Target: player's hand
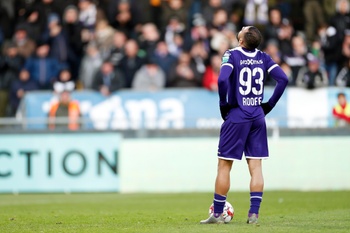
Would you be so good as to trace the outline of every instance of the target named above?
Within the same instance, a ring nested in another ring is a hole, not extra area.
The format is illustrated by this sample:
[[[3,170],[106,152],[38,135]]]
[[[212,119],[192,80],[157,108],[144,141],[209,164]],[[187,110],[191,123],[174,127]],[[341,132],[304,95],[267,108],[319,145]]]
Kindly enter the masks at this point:
[[[227,104],[225,105],[220,105],[220,111],[222,119],[225,121],[228,114],[232,107],[230,106],[232,105]]]
[[[265,115],[266,116],[273,108],[267,101],[266,103],[262,103],[261,106]]]

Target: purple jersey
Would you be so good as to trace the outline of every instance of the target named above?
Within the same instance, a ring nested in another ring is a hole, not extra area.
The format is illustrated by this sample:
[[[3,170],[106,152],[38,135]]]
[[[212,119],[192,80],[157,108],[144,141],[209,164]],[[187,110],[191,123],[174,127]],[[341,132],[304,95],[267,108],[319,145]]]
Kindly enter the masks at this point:
[[[219,87],[220,105],[230,104],[233,108],[230,111],[228,118],[231,122],[238,123],[252,121],[265,116],[264,113],[260,106],[263,100],[264,84],[265,78],[268,72],[277,82],[277,83],[274,93],[268,102],[273,108],[281,96],[288,82],[287,77],[277,64],[273,61],[269,55],[257,49],[250,51],[240,47],[238,47],[225,52],[222,58],[222,64],[219,79]],[[275,70],[277,70],[273,73],[269,73]]]

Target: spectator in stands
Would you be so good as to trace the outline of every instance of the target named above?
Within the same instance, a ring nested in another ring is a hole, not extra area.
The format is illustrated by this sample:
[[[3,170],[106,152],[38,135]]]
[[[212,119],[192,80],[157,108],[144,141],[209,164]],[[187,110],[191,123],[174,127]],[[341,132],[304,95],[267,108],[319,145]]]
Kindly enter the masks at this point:
[[[25,25],[18,25],[16,29],[12,40],[18,49],[18,51],[19,55],[27,59],[29,57],[33,54],[36,48],[36,46],[35,42],[31,39],[29,38],[27,30],[24,26]]]
[[[62,5],[62,1],[46,0],[38,0],[34,5],[35,8],[38,9],[40,20],[39,22],[41,23],[41,32],[43,32],[47,29],[48,23],[49,15],[53,13],[58,14],[60,14],[59,7],[60,9],[59,5]]]
[[[234,5],[234,7],[228,12],[228,16],[229,20],[228,21],[229,23],[236,33],[244,26],[243,21],[243,14],[244,4],[239,0],[231,0],[237,2],[233,3]],[[228,9],[230,8],[226,8],[224,9]]]
[[[176,57],[178,57],[180,53],[181,54],[184,49],[185,43],[183,36],[180,34],[175,33],[173,38],[170,39],[172,40],[167,40],[167,37],[165,40],[166,43],[170,54],[171,54]]]
[[[0,27],[3,35],[3,39],[10,39],[12,34],[12,24],[13,26],[12,18],[9,11],[6,8],[3,3],[5,1],[2,1],[1,5],[0,3]]]
[[[263,30],[264,38],[264,47],[265,47],[268,41],[274,40],[278,41],[280,36],[280,33],[283,33],[282,28],[281,30],[282,24],[282,15],[281,11],[277,8],[275,7],[273,7],[269,9],[269,21],[264,31]]]
[[[108,58],[110,54],[111,49],[113,45],[113,41],[114,37],[115,29],[109,25],[107,20],[102,19],[97,22],[95,32],[95,36],[93,41],[95,42],[99,50],[101,55],[104,60]]]
[[[9,93],[10,87],[12,82],[18,78],[18,75],[23,65],[24,61],[23,57],[18,54],[18,50],[14,43],[10,42],[6,42],[3,47],[4,51],[0,56],[0,117],[4,117],[8,112],[8,105]]]
[[[88,30],[90,31],[94,31],[94,29],[96,21],[97,9],[95,3],[91,0],[79,0],[78,6],[79,8],[79,21],[83,26],[83,28]]]
[[[38,4],[34,1],[18,0],[14,2],[17,4],[12,4],[13,7],[14,21],[17,24],[24,21],[25,19],[25,14],[28,9],[32,9],[34,5]]]
[[[282,55],[280,49],[279,51],[278,41],[274,39],[271,39],[264,44],[266,44],[265,47],[264,52],[265,52],[270,55],[271,58],[278,64],[282,67],[281,65],[282,63]],[[275,86],[276,84],[275,80],[268,75],[266,76],[265,85],[268,86]],[[284,63],[284,65],[289,67],[288,65]],[[291,77],[287,75],[289,78],[293,78]],[[289,84],[291,81],[293,80],[289,80]],[[290,73],[291,75],[291,72]]]
[[[4,34],[2,29],[0,27],[0,43],[1,45],[4,41]]]
[[[134,90],[141,91],[156,91],[160,90],[164,88],[166,83],[166,76],[164,72],[157,64],[153,58],[149,57],[146,61],[146,62],[136,73],[132,83],[132,87]]]
[[[72,92],[75,88],[75,84],[73,80],[72,79],[72,75],[69,69],[62,69],[59,74],[58,77],[57,81],[56,79],[53,85],[53,89],[56,93],[60,93],[65,90]]]
[[[187,28],[187,24],[188,20],[187,19],[188,9],[186,9],[185,5],[183,0],[169,0],[167,1],[163,1],[162,4],[162,18],[163,26],[160,30],[164,30],[167,24],[170,20],[171,18],[176,17],[179,21],[181,24],[185,25],[185,28]]]
[[[139,12],[138,7],[137,9],[136,4],[132,4],[130,1],[126,0],[122,0],[117,3],[117,4],[116,8],[114,12],[113,17],[110,18],[109,21],[114,28],[120,31],[122,31],[129,37],[134,37],[138,27],[140,27],[142,21],[142,17],[143,13]]]
[[[338,66],[340,66],[342,58],[341,55],[341,48],[339,45],[340,41],[340,35],[338,31],[337,31],[335,27],[325,24],[320,27],[318,31],[319,40],[321,45],[321,49],[323,53],[325,62],[325,68],[327,72],[329,79],[329,85],[334,85],[335,83],[335,79],[338,72]]]
[[[184,88],[189,87],[201,87],[202,85],[202,76],[199,75],[196,71],[195,65],[191,62],[191,57],[189,53],[187,52],[182,52],[179,57],[177,64],[173,68],[170,73],[169,80],[169,87],[180,87]]]
[[[159,43],[160,38],[160,34],[155,24],[151,23],[145,23],[141,28],[141,33],[138,39],[138,42],[140,46],[140,49],[146,52],[147,56],[149,56],[153,53],[156,48],[158,41]]]
[[[336,12],[336,6],[337,0],[323,0],[323,9],[325,13],[325,14],[326,19],[327,23],[331,16],[333,16]]]
[[[336,78],[336,85],[340,87],[350,87],[350,59],[349,59],[346,65],[344,65],[338,74]]]
[[[97,16],[97,10],[95,4],[90,1],[92,0],[79,0],[78,6],[79,14],[78,18],[78,22],[82,25],[81,38],[83,42],[88,43],[93,40],[94,36],[95,25]]]
[[[292,25],[290,20],[286,19],[282,19],[282,24],[278,33],[278,37],[279,47],[281,52],[283,56],[286,55],[292,54],[293,52],[292,39],[295,34],[295,31],[293,25]]]
[[[316,39],[316,40],[312,42],[309,48],[309,52],[315,56],[320,60],[321,66],[323,66],[323,68],[325,64],[324,55],[324,54],[321,48],[321,43],[319,39]]]
[[[45,28],[43,28],[42,22],[43,20],[38,9],[38,7],[34,6],[25,11],[24,18],[24,22],[21,23],[27,30],[29,38],[30,38],[35,41],[37,41],[41,39],[42,32],[43,32]]]
[[[335,126],[339,127],[350,126],[350,105],[347,101],[345,93],[342,93],[342,92],[337,95],[338,102],[333,108],[332,112],[335,119]]]
[[[203,6],[205,5],[205,0],[191,0],[193,1],[188,1],[188,20],[188,28],[192,28],[193,26],[193,21],[196,15],[201,15]]]
[[[151,12],[150,18],[151,16],[151,22],[157,25],[157,28],[161,28],[162,24],[161,20],[162,4],[162,0],[142,0],[144,1],[148,1],[150,5],[151,9],[150,14]],[[147,18],[145,18],[146,23],[147,22]],[[143,9],[142,7],[141,9]]]
[[[269,0],[269,8],[275,8],[273,7],[280,9],[282,14],[282,18],[285,18],[292,19],[293,7],[293,3],[291,2],[296,2],[297,5],[300,6],[301,1],[282,1],[284,0],[271,1]],[[300,13],[301,6],[299,9],[299,18],[301,11]]]
[[[160,66],[164,72],[166,76],[166,80],[169,80],[170,71],[172,66],[177,62],[177,57],[176,57],[169,53],[167,45],[164,41],[159,41],[156,48],[153,54],[151,55],[158,66]]]
[[[211,91],[212,91],[216,92],[218,89],[218,77],[220,72],[221,64],[221,56],[218,54],[213,54],[210,59],[210,63],[206,68],[203,78],[203,87]]]
[[[5,117],[8,115],[8,111],[9,93],[9,88],[10,86],[8,82],[4,81],[2,76],[0,76],[0,119],[1,117]]]
[[[49,14],[48,25],[48,31],[44,33],[44,37],[43,39],[48,43],[50,48],[49,52],[49,56],[52,58],[56,59],[58,61],[62,64],[67,64],[68,60],[68,43],[64,35],[58,14],[54,13]]]
[[[296,85],[300,87],[303,87],[307,89],[314,89],[320,87],[324,87],[328,85],[328,79],[326,71],[321,67],[318,58],[311,54],[308,54],[308,59],[307,66],[302,67],[299,71],[297,76]]]
[[[80,63],[83,55],[83,47],[86,42],[82,40],[82,36],[81,36],[83,28],[82,24],[80,23],[78,18],[79,14],[77,6],[72,5],[68,5],[64,10],[62,21],[62,25],[63,31],[68,47],[68,64],[72,73],[73,78],[76,79],[78,76]]]
[[[209,0],[206,5],[203,6],[202,13],[203,16],[205,21],[208,22],[212,22],[214,16],[214,12],[220,8],[222,8],[222,1],[220,0]]]
[[[280,49],[279,51],[278,41],[274,39],[271,39],[267,41],[266,44],[264,51],[265,52],[270,55],[273,60],[278,64],[281,64],[282,62],[282,55]]]
[[[25,94],[27,92],[37,90],[39,89],[39,87],[35,81],[30,77],[30,74],[28,70],[22,69],[19,74],[19,78],[14,80],[11,84],[10,93],[10,97],[11,115],[15,115],[21,100]]]
[[[110,50],[110,55],[109,53],[108,60],[110,60],[116,68],[117,65],[118,66],[121,60],[124,56],[124,46],[128,38],[124,32],[116,30],[114,33],[113,37],[113,41],[112,46]]]
[[[317,29],[322,25],[325,23],[325,19],[324,14],[320,0],[306,0],[304,1],[303,12],[305,20],[305,29],[307,44],[310,45],[316,39],[315,37],[317,34]]]
[[[25,66],[24,64],[25,69],[29,71],[31,79],[35,81],[38,85],[41,90],[45,90],[52,89],[52,85],[54,80],[56,79],[59,72],[63,66],[59,62],[58,60],[49,56],[50,47],[47,43],[39,44],[36,50],[36,54],[28,59],[26,61]]]
[[[48,116],[48,128],[51,130],[61,129],[66,129],[74,131],[80,129],[81,125],[80,121],[81,113],[80,108],[78,102],[72,99],[71,95],[71,91],[67,89],[63,89],[56,92],[58,95],[58,100],[53,103],[50,108]]]
[[[107,61],[104,61],[100,69],[96,74],[93,81],[92,88],[97,91],[98,91],[104,96],[108,96],[113,92],[125,87],[125,78],[122,73],[118,68],[116,69],[110,61],[106,60]]]
[[[194,17],[192,24],[193,25],[192,29],[187,31],[186,38],[185,48],[186,50],[190,50],[191,46],[197,41],[202,41],[205,43],[206,47],[206,51],[209,52],[210,50],[210,42],[209,31],[206,25],[206,22],[202,14],[196,14]]]
[[[344,64],[349,58],[350,60],[350,29],[346,29],[345,31],[345,35],[342,45],[342,52],[343,60],[342,64]]]
[[[103,62],[102,56],[101,56],[99,51],[95,43],[94,42],[90,42],[87,46],[86,51],[86,53],[83,58],[81,64],[79,74],[79,79],[80,83],[84,89],[88,89],[86,90],[92,89],[93,85],[93,80],[100,68]]]
[[[209,55],[206,49],[205,43],[201,41],[197,41],[192,47],[190,51],[191,58],[193,63],[194,63],[196,70],[196,71],[199,75],[203,76],[206,69],[206,66],[209,62]]]
[[[243,1],[239,0],[199,0],[191,1],[175,0],[167,1],[151,0],[143,0],[142,5],[164,10],[160,14],[146,17],[152,21],[144,21],[143,14],[137,13],[140,1],[128,0],[106,0],[102,1],[88,0],[68,0],[64,1],[44,0],[34,1],[16,1],[15,25],[14,29],[1,27],[5,35],[13,36],[12,40],[17,46],[20,55],[27,59],[35,53],[35,42],[41,44],[43,31],[50,29],[47,43],[51,44],[50,54],[55,54],[62,60],[66,60],[74,81],[78,75],[85,88],[90,89],[92,85],[92,78],[100,67],[103,60],[108,59],[123,72],[126,78],[126,86],[130,87],[136,72],[143,65],[146,54],[153,56],[159,66],[168,74],[176,56],[188,50],[193,58],[191,65],[196,68],[194,72],[200,76],[212,55],[217,53],[222,54],[227,48],[235,46],[235,29],[244,10],[251,10],[252,14],[245,14],[245,20],[254,19],[256,24],[264,24],[264,20],[258,22],[256,17],[260,7],[264,19],[266,2],[270,5],[269,16],[269,23],[265,28],[265,42],[270,43],[272,38],[278,41],[277,48],[273,45],[265,49],[278,63],[283,64],[288,72],[292,69],[293,79],[290,83],[294,86],[299,67],[306,64],[305,53],[305,46],[319,43],[317,39],[308,42],[301,42],[299,36],[309,32],[308,26],[303,32],[303,17],[287,20],[284,16],[293,16],[285,4],[293,5],[295,12],[301,13],[304,6],[307,10],[307,17],[311,17],[318,8],[309,7],[313,4],[319,5],[317,0],[300,1],[296,3],[292,0],[287,2],[263,0],[258,1],[254,0]],[[350,52],[346,32],[350,27],[350,9],[348,0],[323,0],[324,5],[329,4],[333,5],[332,9],[324,9],[327,13],[328,24],[322,24],[318,32],[322,49],[315,49],[311,51],[315,55],[320,54],[319,59],[323,66],[322,55],[324,53],[325,67],[329,76],[329,85],[334,85],[337,72],[342,67],[347,68]],[[108,19],[113,26],[120,29],[111,36],[110,29],[99,17],[96,4],[105,9],[108,14]],[[93,49],[87,48],[91,53],[84,54],[84,48],[90,41],[94,41],[101,50],[102,54],[95,53]],[[0,16],[1,25],[7,26],[6,12]],[[345,77],[337,79],[337,85],[345,85]],[[61,49],[62,35],[63,33],[67,49]],[[158,24],[148,23],[140,25],[144,22],[158,22],[159,18],[168,19]],[[136,39],[140,47],[135,44],[126,42],[131,38]],[[80,70],[80,62],[85,54],[85,61]],[[232,12],[236,13],[233,21],[228,15]],[[163,35],[167,45],[159,42]],[[199,53],[206,53],[207,58],[203,58]],[[58,20],[62,19],[62,31]],[[32,79],[36,79],[36,74],[32,72]],[[196,9],[188,10],[190,5]],[[126,30],[128,34],[119,31]],[[109,3],[112,7],[106,7]],[[315,24],[319,24],[316,19]]]
[[[339,87],[350,87],[350,59],[348,59],[348,60],[344,66],[341,69],[337,76],[335,82],[336,80],[336,85]]]
[[[138,12],[138,17],[142,16],[141,20],[143,21],[140,23],[150,22],[156,24],[156,28],[160,28],[160,24],[159,20],[158,20],[161,15],[161,4],[162,0],[143,0],[133,1],[131,0],[132,6],[136,8]]]
[[[281,68],[285,73],[288,78],[288,79],[290,83],[292,79],[293,81],[293,75],[292,70],[290,66],[284,62],[283,61],[280,65]],[[272,82],[268,83],[271,84],[271,83]],[[272,83],[274,83],[273,81]]]
[[[123,75],[125,78],[125,87],[127,88],[131,88],[131,85],[135,74],[137,70],[139,70],[144,63],[144,57],[141,57],[141,55],[139,55],[139,47],[136,41],[132,39],[131,39],[126,42],[125,47],[125,56],[124,56],[119,64],[118,68],[122,71]]]
[[[342,43],[342,41],[345,35],[344,36],[345,32],[346,29],[350,29],[350,4],[348,0],[337,0],[336,5],[336,12],[330,19],[329,24],[335,28],[338,33],[339,31],[339,37],[341,41],[340,43]]]
[[[226,50],[227,50],[233,47],[229,45],[231,41],[222,33],[217,33],[213,39],[212,37],[211,44],[211,48],[213,53],[224,54]]]
[[[333,27],[335,28],[336,32],[337,40],[337,44],[338,44],[337,48],[341,50],[339,44],[344,44],[344,40],[346,36],[346,32],[350,29],[350,4],[348,0],[338,0],[336,4],[336,13],[330,19],[329,24]],[[338,65],[338,70],[336,71],[339,71],[339,67],[343,65],[346,60],[346,57],[344,60],[344,57],[340,57],[340,58],[339,62],[337,59]]]
[[[232,25],[228,23],[228,18],[227,11],[222,8],[218,8],[214,13],[213,17],[213,21],[208,24],[209,34],[211,38],[210,45],[212,50],[219,53],[219,54],[223,54],[229,47],[235,47],[235,46],[237,42],[236,37],[236,33],[232,27],[231,28]]]
[[[185,27],[177,17],[178,16],[174,16],[172,17],[171,17],[165,29],[165,32],[164,39],[171,54],[177,57],[179,55],[186,45],[185,44],[184,36],[185,34]]]
[[[77,8],[79,1],[80,0],[68,0],[60,1],[54,0],[53,2],[55,6],[55,12],[59,14],[63,19],[65,17],[63,17],[65,13],[65,12],[69,7],[74,6]]]
[[[238,21],[242,21],[243,17],[244,9],[246,1],[244,0],[224,0],[226,1],[221,1],[222,3],[222,7],[226,9],[227,9],[228,13],[232,13],[234,12],[240,19],[238,19]],[[240,26],[239,29],[241,28]]]
[[[291,67],[293,76],[293,80],[291,84],[293,85],[294,84],[300,69],[307,64],[307,57],[308,50],[305,39],[304,39],[303,35],[299,34],[292,37],[292,51],[290,54],[286,54],[283,58],[284,61]]]
[[[268,0],[258,0],[260,1],[252,0],[247,0],[245,7],[244,19],[244,23],[247,25],[266,25],[268,21]]]
[[[233,32],[232,31],[235,29],[229,28],[228,19],[228,15],[225,9],[221,8],[219,8],[214,12],[213,19],[212,21],[208,23],[207,27],[209,28],[210,35],[213,37],[216,33],[221,32],[226,33],[229,31]]]
[[[24,58],[18,53],[18,49],[14,43],[10,41],[9,41],[3,44],[3,54],[0,55],[0,76],[3,80],[3,84],[6,83],[10,84],[13,80],[17,78],[20,71],[23,66],[24,62]]]

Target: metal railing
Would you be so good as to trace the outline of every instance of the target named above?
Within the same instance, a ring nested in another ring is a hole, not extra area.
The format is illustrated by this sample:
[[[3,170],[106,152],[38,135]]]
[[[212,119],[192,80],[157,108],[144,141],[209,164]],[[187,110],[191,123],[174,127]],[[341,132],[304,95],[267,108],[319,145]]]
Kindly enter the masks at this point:
[[[121,133],[127,137],[164,137],[209,136],[218,136],[222,120],[218,118],[216,123],[206,125],[200,124],[195,124],[199,119],[182,119],[183,121],[190,122],[193,127],[177,127],[170,126],[163,128],[156,124],[152,124],[158,119],[129,119],[118,122],[118,126],[113,125],[113,121],[118,121],[118,118],[108,119],[91,119],[87,117],[81,117],[77,122],[80,126],[78,132],[105,131],[116,131]],[[266,118],[268,133],[272,139],[278,139],[282,136],[291,135],[350,135],[350,127],[331,127],[323,122],[327,122],[331,119],[318,118],[312,120],[313,125],[308,125],[301,119],[296,118],[290,119],[269,118]],[[51,120],[47,117],[35,118],[25,118],[20,115],[12,118],[0,118],[0,133],[17,133],[36,132],[36,133],[52,131],[67,132],[71,132],[68,128],[69,119],[66,117],[58,117]],[[49,129],[49,123],[56,125],[54,130]],[[98,127],[102,121],[104,128]],[[135,125],[131,123],[136,121],[140,123]]]

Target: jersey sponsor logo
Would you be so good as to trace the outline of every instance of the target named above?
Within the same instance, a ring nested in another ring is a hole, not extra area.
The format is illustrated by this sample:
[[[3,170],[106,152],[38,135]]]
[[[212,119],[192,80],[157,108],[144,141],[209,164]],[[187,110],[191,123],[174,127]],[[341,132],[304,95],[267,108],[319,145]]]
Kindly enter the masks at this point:
[[[240,65],[259,65],[263,64],[263,61],[260,59],[261,60],[247,59],[245,60],[240,60]]]
[[[222,64],[225,63],[227,63],[229,60],[230,54],[227,50],[222,57]]]

